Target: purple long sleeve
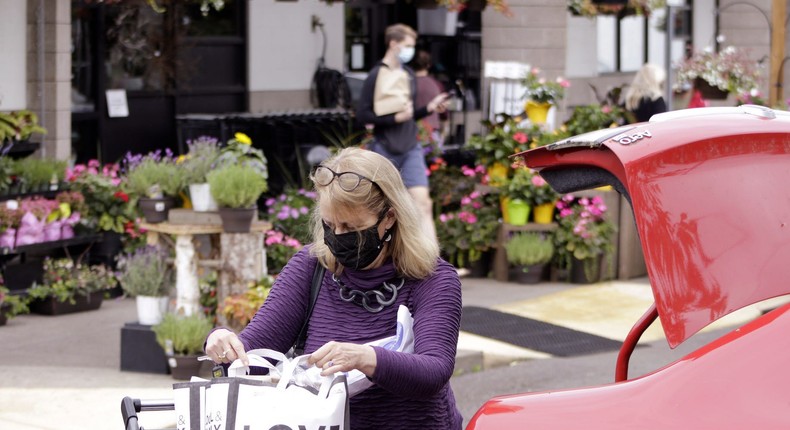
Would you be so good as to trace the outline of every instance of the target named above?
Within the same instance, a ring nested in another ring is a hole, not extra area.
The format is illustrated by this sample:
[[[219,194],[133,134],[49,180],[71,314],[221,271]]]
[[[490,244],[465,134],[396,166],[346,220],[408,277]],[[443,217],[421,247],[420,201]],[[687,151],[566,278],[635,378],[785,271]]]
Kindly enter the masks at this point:
[[[341,300],[339,293],[339,283],[333,280],[331,273],[326,274],[310,321],[305,352],[311,353],[329,341],[364,343],[394,335],[396,330],[398,305],[408,306],[414,318],[415,350],[413,354],[394,352],[375,347],[378,365],[372,378],[375,385],[350,400],[351,429],[460,429],[462,423],[449,382],[454,366],[461,311],[461,285],[454,268],[441,260],[434,274],[423,280],[406,280],[395,302],[378,313],[372,313],[355,304]],[[315,260],[303,249],[289,263],[279,276],[266,302],[240,336],[247,349],[265,347],[285,352],[292,345],[303,322]],[[369,290],[397,276],[391,262],[379,268],[367,271],[345,271],[338,280],[349,288]]]

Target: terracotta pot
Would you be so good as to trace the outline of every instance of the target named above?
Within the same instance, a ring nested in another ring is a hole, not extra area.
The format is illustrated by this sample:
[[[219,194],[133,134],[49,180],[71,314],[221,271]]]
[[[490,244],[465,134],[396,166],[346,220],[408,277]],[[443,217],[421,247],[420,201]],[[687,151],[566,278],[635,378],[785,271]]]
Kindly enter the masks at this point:
[[[250,233],[251,225],[257,214],[257,205],[250,208],[227,208],[223,207],[219,208],[219,213],[222,223],[224,232],[229,233]]]
[[[138,203],[140,208],[143,213],[146,222],[154,224],[163,222],[167,220],[169,210],[175,206],[175,199],[172,197],[166,197],[162,198],[158,198],[154,199],[150,198],[140,198]]]

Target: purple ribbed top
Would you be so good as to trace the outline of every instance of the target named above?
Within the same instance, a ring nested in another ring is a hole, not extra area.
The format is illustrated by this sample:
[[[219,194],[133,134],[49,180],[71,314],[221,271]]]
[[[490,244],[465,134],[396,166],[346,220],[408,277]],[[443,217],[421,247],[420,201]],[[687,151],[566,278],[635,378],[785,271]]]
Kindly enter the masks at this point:
[[[445,261],[439,261],[435,273],[423,280],[406,280],[395,303],[378,313],[370,313],[360,306],[340,300],[338,287],[327,270],[310,322],[304,353],[311,353],[329,341],[364,343],[394,335],[396,330],[397,310],[401,303],[409,308],[414,318],[415,350],[413,354],[394,352],[376,347],[377,364],[372,387],[350,399],[351,429],[461,429],[462,421],[449,383],[454,367],[462,306],[460,281],[454,268]],[[317,262],[305,248],[295,255],[279,275],[265,303],[239,337],[247,349],[268,348],[285,352],[294,344],[306,314],[312,275]],[[349,288],[364,290],[374,288],[395,277],[395,268],[390,261],[379,268],[366,271],[345,270],[339,279]]]

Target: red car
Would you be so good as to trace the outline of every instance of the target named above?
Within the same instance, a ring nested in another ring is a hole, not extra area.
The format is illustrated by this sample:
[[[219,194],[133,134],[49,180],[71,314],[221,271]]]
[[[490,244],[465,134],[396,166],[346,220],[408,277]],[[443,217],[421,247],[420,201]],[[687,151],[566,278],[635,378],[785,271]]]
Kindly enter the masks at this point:
[[[519,154],[530,168],[536,169],[561,194],[610,184],[631,202],[656,302],[634,326],[620,350],[614,384],[587,388],[497,397],[482,405],[466,429],[790,429],[790,304],[778,308],[725,335],[664,368],[633,380],[627,377],[629,357],[641,334],[658,317],[672,349],[712,322],[747,305],[790,293],[790,113],[746,104],[736,108],[705,108],[676,111],[654,116],[649,122],[584,134]]]

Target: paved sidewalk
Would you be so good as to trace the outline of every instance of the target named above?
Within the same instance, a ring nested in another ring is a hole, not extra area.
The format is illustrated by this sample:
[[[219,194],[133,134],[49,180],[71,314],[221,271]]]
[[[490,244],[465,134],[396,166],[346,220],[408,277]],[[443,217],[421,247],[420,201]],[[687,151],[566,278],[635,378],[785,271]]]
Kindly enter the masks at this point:
[[[162,375],[120,371],[120,330],[124,323],[136,320],[135,302],[131,299],[112,299],[104,302],[100,310],[53,317],[30,315],[17,317],[0,329],[0,342],[3,346],[3,359],[0,365],[0,430],[121,429],[120,400],[125,396],[148,399],[171,399],[173,379],[168,375]],[[525,285],[502,283],[487,279],[463,278],[463,306],[478,306],[532,318],[617,340],[623,339],[633,323],[653,301],[647,278],[582,286],[556,283]],[[459,368],[468,372],[521,360],[546,358],[550,355],[462,332],[459,342]],[[148,428],[173,427],[172,412],[141,413],[141,424]],[[750,308],[736,313],[715,326],[739,324],[757,316],[760,310]],[[662,337],[660,325],[648,330],[646,341]]]

